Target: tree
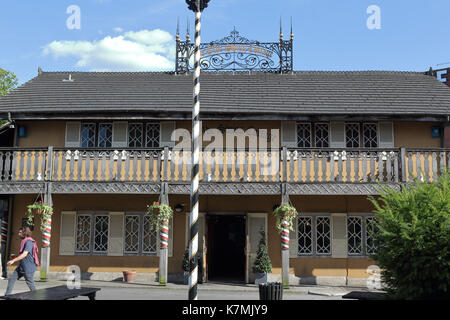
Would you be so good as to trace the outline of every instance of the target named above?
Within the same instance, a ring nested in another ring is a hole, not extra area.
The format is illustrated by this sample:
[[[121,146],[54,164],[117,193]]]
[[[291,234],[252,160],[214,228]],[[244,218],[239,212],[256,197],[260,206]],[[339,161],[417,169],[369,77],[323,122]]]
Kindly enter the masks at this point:
[[[265,233],[262,229],[260,233],[261,235],[261,239],[258,245],[257,254],[257,256],[254,264],[253,271],[256,273],[269,273],[273,270],[272,269],[271,261],[269,256],[267,247],[265,239]]]
[[[449,297],[450,284],[450,173],[445,173],[439,178],[437,183],[422,182],[416,179],[413,184],[409,184],[400,191],[384,187],[380,199],[370,198],[376,209],[376,226],[373,235],[377,249],[372,258],[376,261],[381,270],[381,277],[390,296],[397,299],[421,299]]]
[[[15,74],[4,69],[0,68],[0,96],[6,95],[7,93],[17,87],[18,83],[18,80]]]
[[[0,97],[7,94],[8,92],[17,87],[18,83],[17,76],[13,73],[8,71],[1,68],[0,69]],[[0,126],[1,126],[8,122],[8,120],[0,120]]]

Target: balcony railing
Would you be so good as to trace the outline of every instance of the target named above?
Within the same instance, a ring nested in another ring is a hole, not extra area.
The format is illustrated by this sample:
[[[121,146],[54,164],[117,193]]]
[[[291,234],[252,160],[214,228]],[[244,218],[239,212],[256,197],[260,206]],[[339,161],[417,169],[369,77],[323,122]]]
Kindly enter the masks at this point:
[[[200,155],[200,180],[204,182],[277,182],[302,183],[369,183],[380,182],[385,183],[408,182],[417,177],[421,180],[431,182],[435,181],[445,168],[450,168],[450,149],[411,149],[405,148],[391,149],[303,149],[283,148],[274,152],[265,152],[241,150],[217,152],[203,151]],[[1,182],[50,181],[149,182],[167,181],[172,182],[189,182],[191,177],[190,153],[165,148],[153,149],[75,149],[51,147],[47,148],[0,148],[0,158]]]

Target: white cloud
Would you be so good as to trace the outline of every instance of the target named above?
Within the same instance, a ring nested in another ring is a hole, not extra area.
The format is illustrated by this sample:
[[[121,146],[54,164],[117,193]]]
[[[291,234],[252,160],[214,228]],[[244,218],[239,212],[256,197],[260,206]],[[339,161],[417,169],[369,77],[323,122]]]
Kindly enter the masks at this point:
[[[130,31],[115,37],[108,36],[98,41],[54,41],[45,46],[43,50],[43,55],[51,55],[56,59],[70,57],[75,57],[77,61],[75,66],[86,68],[93,71],[97,70],[110,71],[168,71],[174,69],[175,44],[173,37],[170,33],[159,29],[151,30]]]
[[[113,29],[114,31],[119,33],[123,32],[123,29],[119,27],[117,27]]]

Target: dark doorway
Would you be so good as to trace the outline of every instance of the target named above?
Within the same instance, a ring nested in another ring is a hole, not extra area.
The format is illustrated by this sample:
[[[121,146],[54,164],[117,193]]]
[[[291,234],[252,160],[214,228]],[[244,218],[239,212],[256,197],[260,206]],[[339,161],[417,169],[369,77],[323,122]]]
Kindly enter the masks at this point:
[[[208,274],[208,280],[212,281],[245,282],[245,266],[246,262],[245,249],[245,216],[241,215],[207,215],[208,231],[208,248],[207,252]]]

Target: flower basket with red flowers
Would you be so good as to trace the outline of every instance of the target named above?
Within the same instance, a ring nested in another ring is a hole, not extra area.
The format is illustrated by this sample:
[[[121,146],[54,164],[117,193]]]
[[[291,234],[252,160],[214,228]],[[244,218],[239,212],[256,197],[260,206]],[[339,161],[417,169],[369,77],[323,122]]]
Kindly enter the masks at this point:
[[[150,223],[152,227],[154,230],[159,231],[162,227],[164,223],[162,223],[166,220],[170,220],[171,219],[173,215],[173,211],[171,207],[170,206],[165,204],[161,204],[157,202],[153,202],[153,204],[151,205],[147,205],[147,210],[146,215],[150,217]]]
[[[276,208],[273,213],[276,217],[276,226],[280,234],[282,232],[283,228],[283,220],[287,221],[288,227],[292,232],[293,230],[293,223],[298,214],[297,210],[295,208],[289,204],[282,204]]]
[[[40,200],[32,204],[27,206],[27,213],[26,211],[27,222],[30,226],[34,224],[34,217],[37,215],[41,216],[41,231],[45,231],[45,225],[44,221],[48,220],[51,216],[53,214],[53,210],[51,206],[45,204]]]

